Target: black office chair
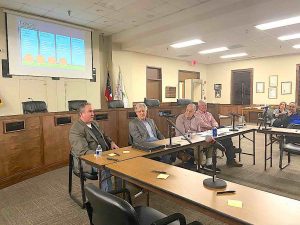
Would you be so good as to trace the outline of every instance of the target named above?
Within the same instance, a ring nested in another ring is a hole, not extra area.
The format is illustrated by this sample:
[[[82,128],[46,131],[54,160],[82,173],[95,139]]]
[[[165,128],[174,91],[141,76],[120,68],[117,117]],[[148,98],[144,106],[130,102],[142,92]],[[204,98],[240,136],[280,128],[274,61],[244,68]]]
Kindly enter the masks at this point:
[[[45,102],[43,101],[30,101],[26,102],[22,102],[23,114],[30,114],[35,113],[48,112],[47,110],[47,106]]]
[[[291,154],[300,155],[300,137],[294,138],[296,137],[292,137],[286,136],[282,138],[280,145],[280,156],[279,167],[281,170],[285,168],[290,164],[291,160]],[[283,153],[286,152],[287,152],[288,156],[288,163],[285,165],[283,165]],[[289,126],[289,128],[296,129],[300,129],[300,125],[293,124]]]
[[[144,98],[144,102],[146,106],[151,107],[159,107],[160,105],[160,101],[157,99],[150,99]]]
[[[111,100],[113,101],[109,101],[108,104],[108,108],[124,108],[124,102],[121,100]]]
[[[152,224],[163,225],[167,224],[172,225],[186,225],[186,221],[184,216],[180,213],[176,213],[168,216],[152,208],[144,206],[133,207],[131,201],[130,192],[126,189],[116,190],[109,193],[101,191],[101,190],[92,184],[87,184],[85,187],[86,194],[89,201],[85,204],[90,221],[90,225],[148,225]],[[123,193],[127,196],[127,201],[124,200],[114,195],[114,194]],[[193,225],[201,225],[201,222],[194,222]]]
[[[69,101],[68,102],[68,107],[69,111],[78,111],[79,107],[83,104],[87,103],[87,100],[71,100]]]
[[[70,196],[81,208],[85,208],[86,196],[85,197],[84,182],[87,180],[85,179],[94,180],[98,180],[98,174],[96,173],[91,173],[83,172],[81,162],[81,160],[78,160],[78,165],[79,171],[76,171],[74,167],[74,160],[76,156],[71,152],[70,151],[69,158],[69,178],[68,191]],[[79,199],[72,195],[72,176],[73,174],[80,178],[81,197],[82,198],[81,202]]]
[[[177,105],[187,105],[192,103],[192,100],[190,99],[177,99]]]

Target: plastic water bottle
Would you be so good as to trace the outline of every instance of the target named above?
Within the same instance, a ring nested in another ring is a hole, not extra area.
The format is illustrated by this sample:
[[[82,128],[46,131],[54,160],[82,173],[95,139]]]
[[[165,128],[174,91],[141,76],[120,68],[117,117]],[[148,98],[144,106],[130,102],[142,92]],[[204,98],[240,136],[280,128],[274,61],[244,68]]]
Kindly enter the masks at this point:
[[[212,129],[212,135],[213,137],[217,137],[217,129],[218,128],[214,127]]]
[[[101,145],[98,145],[96,149],[96,157],[100,157],[102,154],[102,149]]]

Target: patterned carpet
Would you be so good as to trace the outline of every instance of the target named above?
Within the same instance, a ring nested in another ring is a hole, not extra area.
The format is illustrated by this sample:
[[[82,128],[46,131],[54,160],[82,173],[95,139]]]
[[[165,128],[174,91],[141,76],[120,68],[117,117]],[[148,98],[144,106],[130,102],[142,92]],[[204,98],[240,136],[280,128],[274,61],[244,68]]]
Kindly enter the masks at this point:
[[[24,181],[4,189],[0,190],[0,224],[3,225],[51,225],[57,224],[66,225],[73,225],[89,224],[85,209],[83,210],[69,198],[67,188],[68,182],[68,168],[64,167]],[[300,156],[292,156],[292,161],[290,166],[281,172],[278,167],[279,156],[278,145],[274,147],[274,157],[273,166],[265,172],[263,166],[263,157],[264,153],[263,148],[263,135],[257,133],[256,137],[257,141],[256,145],[257,159],[256,165],[252,166],[252,157],[248,156],[242,156],[243,168],[227,168],[225,164],[225,159],[218,160],[218,165],[222,170],[220,177],[240,184],[281,195],[300,200]],[[187,217],[188,221],[197,220],[209,225],[221,225],[223,223],[210,218],[197,212],[188,209],[169,201],[161,201],[161,197],[151,193],[150,202],[151,206],[167,214],[175,212],[181,212]],[[251,151],[252,147],[252,143],[243,140],[242,145],[243,151]],[[74,191],[79,195],[79,180],[75,179],[73,183]],[[145,204],[144,196],[135,200],[135,204]],[[131,188],[133,193],[137,191]],[[234,138],[234,142],[238,141]]]

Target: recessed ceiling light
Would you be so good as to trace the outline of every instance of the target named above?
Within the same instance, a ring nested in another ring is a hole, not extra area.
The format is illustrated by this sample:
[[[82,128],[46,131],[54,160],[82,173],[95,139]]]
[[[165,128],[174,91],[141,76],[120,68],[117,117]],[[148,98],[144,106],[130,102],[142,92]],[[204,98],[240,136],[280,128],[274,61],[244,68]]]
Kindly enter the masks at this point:
[[[245,56],[249,55],[246,53],[235,53],[237,54],[224,55],[219,58],[222,58],[224,59],[229,58],[233,58]]]
[[[296,44],[298,45],[294,45],[293,48],[298,49],[300,48],[300,44]]]
[[[212,53],[221,52],[229,50],[227,47],[220,47],[216,48],[210,49],[200,51],[197,53],[202,54],[208,54]]]
[[[283,41],[288,40],[296,39],[300,38],[300,33],[295,33],[297,34],[287,35],[286,35],[278,37],[278,39]]]
[[[199,39],[192,39],[194,40],[184,41],[186,42],[181,42],[170,45],[171,47],[176,48],[181,48],[191,46],[200,44],[205,43],[205,42]]]
[[[281,20],[271,22],[257,25],[255,27],[258,29],[262,30],[266,30],[281,27],[296,24],[300,23],[300,16],[296,16],[298,17],[293,17]]]

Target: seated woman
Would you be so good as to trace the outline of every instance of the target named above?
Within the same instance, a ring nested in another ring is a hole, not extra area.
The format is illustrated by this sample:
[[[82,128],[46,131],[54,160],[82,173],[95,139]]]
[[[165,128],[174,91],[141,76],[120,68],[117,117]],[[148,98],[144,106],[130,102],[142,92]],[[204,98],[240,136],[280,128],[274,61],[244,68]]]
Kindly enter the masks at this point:
[[[275,120],[274,119],[273,126],[276,127],[282,127],[284,122],[285,117],[286,118],[288,110],[286,108],[286,102],[281,102],[278,107],[279,108],[276,108],[273,112],[273,116]]]

